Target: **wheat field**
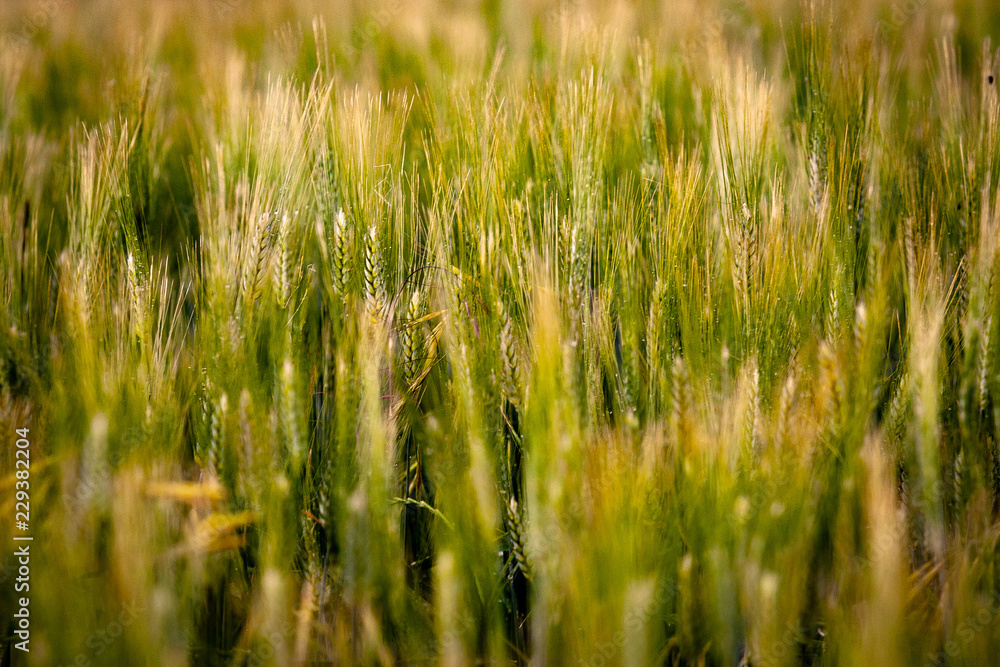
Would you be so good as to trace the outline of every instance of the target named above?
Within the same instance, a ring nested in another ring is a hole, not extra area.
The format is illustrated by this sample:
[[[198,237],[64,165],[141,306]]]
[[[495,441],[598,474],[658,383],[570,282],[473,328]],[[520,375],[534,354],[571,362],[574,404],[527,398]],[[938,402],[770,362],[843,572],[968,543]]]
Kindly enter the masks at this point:
[[[0,665],[541,665],[924,666],[997,664],[1000,649],[1000,53],[989,38],[1000,30],[1000,8],[984,0],[693,0],[211,1],[40,0],[0,8]]]

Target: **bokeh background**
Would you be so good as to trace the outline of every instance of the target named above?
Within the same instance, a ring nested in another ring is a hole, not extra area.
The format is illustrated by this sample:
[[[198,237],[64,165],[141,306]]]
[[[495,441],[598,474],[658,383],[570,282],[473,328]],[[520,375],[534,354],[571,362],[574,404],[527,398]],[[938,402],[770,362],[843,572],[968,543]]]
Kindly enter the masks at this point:
[[[1000,58],[991,39],[1000,27],[1000,7],[987,1],[355,2],[44,0],[0,5],[0,434],[0,663],[42,665],[564,664],[573,665],[985,665],[1000,652],[1000,291],[995,287],[1000,220]],[[14,650],[15,428],[31,431],[31,653]]]

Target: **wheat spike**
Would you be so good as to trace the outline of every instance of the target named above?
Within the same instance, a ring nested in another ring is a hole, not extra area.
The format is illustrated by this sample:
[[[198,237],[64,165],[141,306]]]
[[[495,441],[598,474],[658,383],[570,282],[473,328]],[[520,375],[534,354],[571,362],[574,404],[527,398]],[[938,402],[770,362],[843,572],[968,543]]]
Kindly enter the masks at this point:
[[[501,390],[503,398],[515,406],[519,404],[520,369],[512,321],[502,302],[498,300],[497,305],[498,315],[501,325],[499,340],[502,366],[501,371]]]
[[[989,366],[988,361],[990,338],[990,334],[992,323],[992,316],[988,316],[985,321],[981,331],[977,374],[978,378],[978,407],[981,414],[985,413],[988,399],[988,388],[987,379]]]
[[[401,341],[401,351],[404,382],[413,390],[422,369],[422,357],[424,350],[424,331],[420,320],[423,307],[423,299],[422,290],[417,289],[412,294],[406,320],[400,335]]]
[[[526,550],[526,533],[524,523],[519,506],[516,500],[512,498],[508,501],[506,514],[507,534],[510,544],[511,552],[518,569],[524,574],[527,579],[531,580],[531,569]]]
[[[376,227],[372,224],[369,228],[366,241],[364,274],[366,307],[370,316],[374,320],[380,320],[385,316],[386,300],[386,291],[383,273],[384,264]]]
[[[334,290],[341,295],[345,295],[350,280],[351,228],[348,224],[348,219],[343,209],[339,209],[334,217],[331,256]]]

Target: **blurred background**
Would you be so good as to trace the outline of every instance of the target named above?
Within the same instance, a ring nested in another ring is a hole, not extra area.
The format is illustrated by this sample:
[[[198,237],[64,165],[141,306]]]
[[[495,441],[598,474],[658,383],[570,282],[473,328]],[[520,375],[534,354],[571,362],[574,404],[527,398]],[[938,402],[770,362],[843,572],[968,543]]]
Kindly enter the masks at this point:
[[[601,665],[992,664],[1000,647],[1000,290],[996,290],[1000,125],[995,87],[1000,4],[976,0],[564,2],[7,0],[0,13],[0,430],[31,426],[32,653],[13,650],[14,446],[0,450],[0,665],[541,664]]]

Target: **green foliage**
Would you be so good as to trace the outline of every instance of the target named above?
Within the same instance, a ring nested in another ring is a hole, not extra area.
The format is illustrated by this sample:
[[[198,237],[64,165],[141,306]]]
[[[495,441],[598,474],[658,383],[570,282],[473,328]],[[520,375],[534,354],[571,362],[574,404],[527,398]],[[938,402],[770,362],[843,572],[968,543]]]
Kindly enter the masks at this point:
[[[1000,16],[980,3],[884,3],[506,3],[439,5],[227,1],[142,4],[134,17],[117,4],[49,3],[0,25],[0,427],[32,429],[32,651],[27,664],[877,664],[989,664],[1000,648],[1000,291],[994,289],[1000,239],[1000,57],[985,36]],[[0,450],[4,515],[13,517],[14,457]],[[0,618],[15,609],[15,592],[3,584]]]

